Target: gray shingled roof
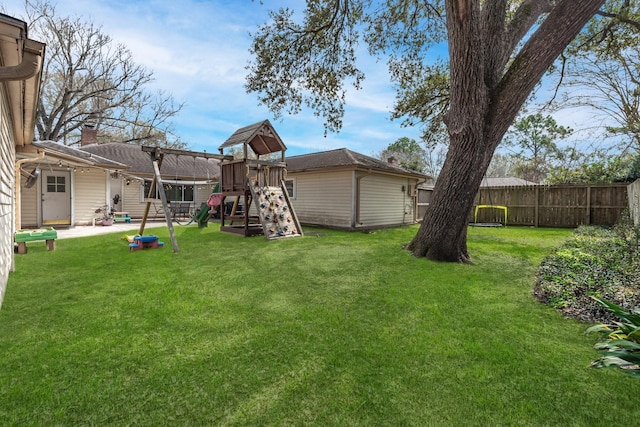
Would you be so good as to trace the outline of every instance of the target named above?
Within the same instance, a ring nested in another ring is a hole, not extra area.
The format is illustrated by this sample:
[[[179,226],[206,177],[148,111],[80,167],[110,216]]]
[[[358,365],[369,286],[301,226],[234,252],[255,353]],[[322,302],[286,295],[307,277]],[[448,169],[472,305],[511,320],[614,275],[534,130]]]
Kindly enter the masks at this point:
[[[219,161],[215,159],[207,159],[200,157],[196,157],[185,155],[184,156],[169,154],[165,154],[160,172],[163,178],[168,179],[175,177],[185,180],[194,179],[198,180],[213,179],[218,180],[220,175]],[[81,150],[107,158],[125,164],[129,166],[128,173],[144,177],[149,176],[153,176],[153,168],[150,153],[143,152],[140,146],[136,145],[120,143],[107,143],[105,144],[92,144],[81,147]]]
[[[33,146],[40,148],[50,153],[62,156],[75,158],[82,162],[89,164],[107,168],[120,169],[126,169],[127,165],[113,160],[72,147],[68,146],[52,141],[33,141]]]
[[[423,174],[408,170],[396,165],[352,151],[346,148],[339,149],[321,152],[289,157],[286,160],[288,172],[297,172],[307,170],[312,170],[351,166],[370,168],[406,175],[409,175],[422,178],[428,178],[428,176]]]
[[[495,187],[518,186],[534,186],[539,184],[534,182],[515,177],[484,177],[481,183],[481,187]]]
[[[233,133],[219,148],[221,150],[230,147],[247,143],[255,153],[259,155],[274,153],[286,150],[286,147],[268,119],[242,128]]]

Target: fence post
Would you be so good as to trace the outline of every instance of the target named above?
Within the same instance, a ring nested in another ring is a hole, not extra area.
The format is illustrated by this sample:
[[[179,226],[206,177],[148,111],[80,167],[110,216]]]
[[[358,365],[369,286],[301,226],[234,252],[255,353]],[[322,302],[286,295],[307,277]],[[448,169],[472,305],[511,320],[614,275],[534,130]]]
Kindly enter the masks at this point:
[[[628,203],[629,213],[633,221],[635,227],[640,223],[640,198],[639,200],[640,192],[637,190],[640,184],[640,180],[637,180],[627,186]]]
[[[537,229],[539,226],[539,207],[540,201],[539,203],[540,193],[540,185],[536,185],[535,190],[535,196],[534,217],[534,225]]]
[[[586,202],[586,209],[587,207],[586,216],[586,225],[591,225],[591,190],[592,188],[589,184],[586,188],[587,193]]]

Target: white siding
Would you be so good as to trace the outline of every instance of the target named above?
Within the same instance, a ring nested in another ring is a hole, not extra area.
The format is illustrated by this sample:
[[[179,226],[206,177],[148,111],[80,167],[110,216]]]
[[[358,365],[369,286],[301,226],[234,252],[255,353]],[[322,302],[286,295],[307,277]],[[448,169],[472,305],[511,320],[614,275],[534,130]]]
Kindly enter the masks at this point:
[[[415,185],[415,180],[410,180],[405,178],[379,174],[372,174],[362,178],[360,190],[360,222],[357,226],[365,228],[389,226],[413,223],[413,200],[408,194],[409,183]]]
[[[354,204],[354,171],[350,170],[345,171],[297,173],[289,172],[289,178],[295,178],[296,192],[296,197],[292,202],[296,214],[301,224],[317,225],[340,228],[352,228],[355,217]]]
[[[215,184],[211,185],[197,185],[195,191],[196,207],[199,207],[202,202],[206,202],[211,194],[215,186]]]
[[[107,186],[107,171],[100,169],[84,169],[84,172],[77,171],[73,173],[72,181],[74,184],[74,190],[72,194],[73,222],[76,225],[89,225],[93,223],[93,219],[101,215],[95,213],[96,209],[100,208],[107,204],[106,196]]]
[[[135,180],[131,180],[129,185],[125,185],[123,195],[123,210],[129,213],[130,217],[135,218],[141,218],[144,212],[145,204],[143,200],[144,187],[140,181]],[[155,212],[154,208],[152,206],[150,214],[153,218]]]
[[[25,188],[26,181],[26,177],[21,177],[20,187],[16,190],[21,192],[21,224],[22,228],[37,228],[39,224],[37,213],[38,197],[38,189],[39,185],[34,185],[30,188]],[[30,171],[34,166],[28,163],[24,169]]]
[[[4,86],[0,84],[0,305],[4,296],[8,279],[9,273],[13,268],[14,255],[13,248],[13,236],[15,231],[14,208],[15,174],[15,144],[10,125],[12,123],[8,108],[4,91]]]

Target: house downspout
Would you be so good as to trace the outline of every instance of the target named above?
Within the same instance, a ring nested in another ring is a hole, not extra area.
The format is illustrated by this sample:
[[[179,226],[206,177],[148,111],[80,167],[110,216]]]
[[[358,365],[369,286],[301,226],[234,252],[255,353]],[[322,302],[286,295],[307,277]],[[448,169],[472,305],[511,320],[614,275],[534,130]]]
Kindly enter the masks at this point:
[[[13,66],[0,67],[0,81],[17,81],[26,80],[36,75],[40,71],[42,59],[41,52],[38,50],[29,46],[29,40],[25,40],[25,44],[23,50],[23,58],[20,64]]]
[[[23,164],[37,162],[42,161],[45,157],[45,151],[39,151],[37,157],[33,158],[29,158],[23,159],[16,161],[15,168],[15,206],[14,210],[15,214],[15,230],[21,230],[21,191],[20,187],[21,179],[21,175],[20,171]]]
[[[363,225],[360,218],[361,214],[361,180],[366,177],[372,174],[372,170],[368,169],[365,174],[356,177],[356,183],[355,206],[356,213],[355,218],[355,223],[354,228],[356,228],[360,225]]]

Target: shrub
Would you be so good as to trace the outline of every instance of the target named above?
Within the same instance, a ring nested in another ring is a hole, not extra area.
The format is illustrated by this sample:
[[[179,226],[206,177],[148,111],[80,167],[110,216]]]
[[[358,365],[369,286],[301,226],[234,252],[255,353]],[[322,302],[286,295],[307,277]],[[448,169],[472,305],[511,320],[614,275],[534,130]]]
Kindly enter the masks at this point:
[[[638,244],[640,240],[640,232],[626,221],[611,229],[599,227],[580,227],[569,240],[554,253],[544,258],[538,270],[533,293],[537,299],[558,309],[566,316],[589,322],[609,322],[615,319],[613,313],[594,300],[593,296],[610,301],[622,307],[629,309],[640,306],[640,284]]]

